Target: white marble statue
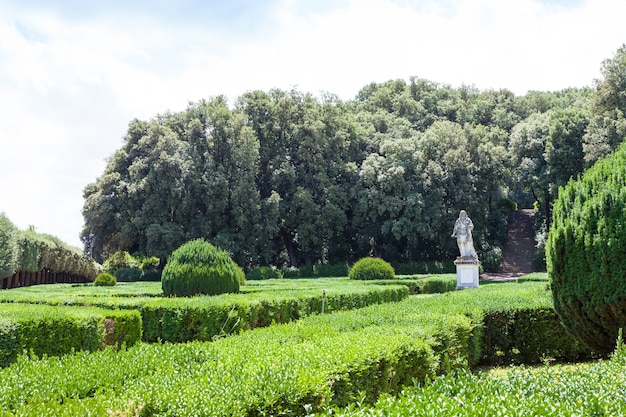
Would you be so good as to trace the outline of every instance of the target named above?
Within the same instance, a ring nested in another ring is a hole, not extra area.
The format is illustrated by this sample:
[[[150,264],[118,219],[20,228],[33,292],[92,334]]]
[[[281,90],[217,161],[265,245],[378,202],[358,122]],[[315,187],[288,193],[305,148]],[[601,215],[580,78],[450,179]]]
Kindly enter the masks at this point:
[[[457,239],[457,243],[460,251],[460,258],[474,258],[477,262],[478,257],[473,244],[472,231],[474,226],[471,220],[468,216],[465,210],[461,210],[458,218],[455,223],[452,235],[452,237]]]

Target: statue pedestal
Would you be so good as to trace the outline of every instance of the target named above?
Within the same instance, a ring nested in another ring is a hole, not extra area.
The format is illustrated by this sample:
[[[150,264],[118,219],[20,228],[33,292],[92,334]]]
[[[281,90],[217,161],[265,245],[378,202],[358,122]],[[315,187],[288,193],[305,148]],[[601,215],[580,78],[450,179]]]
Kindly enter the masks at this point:
[[[454,262],[456,266],[457,282],[457,289],[474,288],[479,288],[479,268],[480,262],[476,259],[472,257],[458,257]]]

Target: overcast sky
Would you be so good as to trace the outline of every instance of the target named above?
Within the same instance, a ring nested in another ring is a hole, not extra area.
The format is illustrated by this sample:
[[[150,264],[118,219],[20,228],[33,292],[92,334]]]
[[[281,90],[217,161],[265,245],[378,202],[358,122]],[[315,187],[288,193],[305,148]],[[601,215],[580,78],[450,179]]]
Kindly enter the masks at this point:
[[[147,119],[165,111],[182,111],[189,102],[224,94],[232,101],[249,89],[294,88],[310,93],[331,92],[348,101],[366,84],[414,76],[457,87],[466,83],[482,90],[506,88],[521,96],[530,90],[554,91],[569,87],[589,86],[600,76],[600,67],[626,40],[626,0],[440,0],[139,0],[0,0],[0,208],[21,230],[33,224],[38,232],[52,234],[75,246],[81,246],[78,236],[82,227],[82,189],[103,173],[107,158],[120,147],[129,122],[134,118]]]

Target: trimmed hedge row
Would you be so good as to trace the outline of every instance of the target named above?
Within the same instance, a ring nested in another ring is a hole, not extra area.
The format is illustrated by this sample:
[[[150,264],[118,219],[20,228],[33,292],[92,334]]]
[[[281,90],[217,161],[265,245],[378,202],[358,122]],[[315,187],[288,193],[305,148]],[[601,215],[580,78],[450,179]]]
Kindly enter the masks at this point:
[[[429,274],[441,274],[456,273],[456,267],[451,259],[450,261],[430,261],[399,263],[391,263],[397,275]]]
[[[338,417],[357,416],[431,417],[454,416],[619,416],[626,415],[626,405],[623,382],[626,378],[626,348],[620,344],[609,361],[579,364],[574,367],[558,367],[554,366],[510,368],[505,371],[473,373],[466,371],[439,377],[428,383],[407,388],[396,398],[383,397],[373,406],[338,408],[330,409],[321,415]]]
[[[346,263],[340,263],[338,264],[317,264],[310,266],[303,266],[299,268],[292,267],[279,269],[275,267],[263,266],[253,269],[246,274],[246,279],[251,280],[273,279],[288,278],[286,279],[307,278],[342,277],[346,277],[351,267]],[[439,274],[456,273],[456,268],[453,261],[421,261],[423,262],[391,263],[397,275],[434,274]]]
[[[137,311],[114,311],[95,308],[15,304],[0,304],[0,367],[8,366],[15,361],[18,355],[25,352],[39,357],[61,355],[80,350],[93,351],[106,346],[130,346],[141,340],[141,317]]]
[[[0,288],[11,288],[19,286],[29,285],[35,282],[31,275],[45,270],[54,274],[64,274],[63,279],[72,279],[93,280],[99,272],[99,265],[85,255],[80,249],[69,246],[56,237],[37,233],[32,228],[23,232],[16,228],[3,213],[0,213]]]
[[[406,285],[411,295],[420,294],[434,294],[455,291],[457,283],[455,274],[442,274],[440,275],[426,275],[422,276],[416,275],[402,276],[398,276],[394,279],[388,280],[378,280],[368,281],[373,284],[380,285]]]
[[[347,280],[317,280],[308,286],[306,281],[298,281],[296,287],[288,283],[267,281],[255,288],[242,287],[251,292],[244,294],[225,294],[221,296],[180,298],[142,297],[124,297],[102,296],[107,293],[92,287],[59,287],[60,293],[54,294],[55,287],[46,292],[29,288],[0,295],[0,301],[10,301],[28,303],[87,305],[111,309],[136,309],[141,313],[143,326],[143,340],[147,342],[182,342],[195,340],[208,341],[227,335],[276,323],[284,323],[322,312],[322,301],[326,312],[361,308],[372,304],[399,301],[409,296],[408,287],[401,285],[389,286],[352,284]],[[97,296],[84,295],[96,292],[101,295]],[[146,282],[141,288],[149,288]]]
[[[593,358],[595,354],[568,332],[562,324],[559,317],[554,310],[551,294],[545,282],[527,282],[525,283],[497,283],[482,285],[479,292],[480,296],[467,298],[463,295],[464,291],[433,296],[432,300],[424,301],[423,308],[434,311],[467,314],[473,311],[480,319],[480,356],[479,363],[486,365],[521,364],[539,363],[545,360],[567,361]]]
[[[236,302],[228,300],[215,300],[205,297],[197,297],[189,299],[157,299],[146,301],[140,308],[144,323],[144,341],[153,342],[160,340],[169,342],[206,341],[247,330],[267,326],[276,323],[287,323],[322,311],[322,293],[311,295],[277,296],[273,295],[253,300],[242,299]],[[374,304],[400,301],[408,296],[408,289],[404,286],[388,286],[390,287],[367,288],[345,292],[326,291],[324,298],[324,311],[328,312],[361,308]]]
[[[142,344],[115,354],[111,350],[37,361],[23,358],[13,365],[0,371],[4,387],[0,392],[0,407],[10,413],[25,416],[45,415],[66,416],[88,414],[94,416],[125,415],[182,415],[215,416],[308,415],[328,405],[335,406],[372,402],[382,393],[397,393],[403,386],[427,381],[437,375],[479,363],[483,350],[484,333],[505,332],[512,325],[534,329],[532,336],[540,341],[551,337],[552,325],[543,326],[534,316],[519,314],[516,321],[484,321],[486,315],[511,310],[550,309],[550,297],[546,295],[545,284],[537,283],[515,284],[511,283],[443,294],[411,297],[398,303],[376,305],[359,310],[312,316],[292,323],[272,326],[210,343],[162,344]],[[515,344],[514,349],[524,350],[524,346]],[[550,322],[552,317],[539,318]]]
[[[221,416],[240,415],[302,415],[325,404],[345,405],[360,400],[372,401],[384,392],[396,393],[401,387],[416,381],[423,381],[463,363],[463,358],[452,360],[447,352],[463,353],[471,336],[472,325],[468,318],[460,315],[430,314],[418,313],[407,303],[388,305],[382,318],[379,311],[341,312],[331,315],[317,315],[298,322],[268,327],[211,343],[164,344],[142,345],[113,355],[108,351],[36,362],[23,360],[0,374],[8,388],[0,393],[0,406],[18,415],[82,415],[87,409],[91,415],[183,415]],[[68,377],[58,378],[60,369],[64,369]],[[106,373],[93,374],[94,369],[107,369]],[[400,307],[403,314],[397,314],[393,307]],[[18,384],[27,388],[20,390],[13,388]]]

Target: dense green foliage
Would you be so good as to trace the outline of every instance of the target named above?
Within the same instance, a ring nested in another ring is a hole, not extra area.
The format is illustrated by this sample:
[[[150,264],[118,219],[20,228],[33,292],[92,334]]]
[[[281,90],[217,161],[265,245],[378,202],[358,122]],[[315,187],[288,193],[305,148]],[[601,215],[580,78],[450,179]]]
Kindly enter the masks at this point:
[[[417,78],[368,84],[352,100],[343,102],[328,93],[320,98],[297,91],[248,91],[230,109],[224,96],[194,103],[181,112],[160,114],[149,121],[132,120],[123,145],[111,158],[103,174],[85,189],[83,240],[88,251],[100,260],[119,250],[164,258],[183,243],[200,236],[227,250],[245,270],[266,265],[313,269],[316,265],[349,263],[366,256],[382,257],[393,264],[417,261],[441,261],[455,258],[456,248],[448,233],[460,208],[467,210],[474,222],[474,243],[486,269],[495,269],[499,264],[511,199],[524,209],[536,204],[539,210],[538,243],[543,246],[558,188],[581,173],[585,165],[615,147],[624,137],[625,47],[602,66],[603,80],[598,81],[595,88],[569,89],[558,92],[532,92],[520,97],[506,90],[480,91],[467,85],[456,88]]]
[[[154,256],[148,257],[135,257],[125,251],[120,250],[111,255],[103,264],[103,271],[114,275],[118,281],[123,282],[146,281],[161,281],[160,259]]]
[[[324,312],[361,308],[372,304],[399,301],[407,297],[409,293],[408,287],[412,282],[381,286],[378,282],[366,283],[344,279],[316,279],[295,281],[281,280],[265,281],[243,287],[244,293],[215,296],[162,298],[162,291],[158,283],[132,283],[104,289],[92,286],[70,286],[58,284],[54,286],[38,286],[12,290],[0,294],[0,302],[45,303],[52,305],[68,305],[97,306],[109,309],[136,309],[141,313],[143,328],[143,340],[149,342],[182,342],[195,340],[208,341],[231,334],[236,334],[244,330],[297,320],[322,311],[322,291],[324,291]],[[428,287],[427,277],[425,281],[419,280],[413,285]]]
[[[423,383],[441,373],[447,373],[476,363],[481,356],[483,319],[485,312],[536,309],[550,309],[550,297],[542,283],[487,285],[478,289],[433,296],[416,296],[400,302],[373,306],[354,312],[348,311],[309,317],[294,323],[272,326],[209,343],[139,345],[116,353],[111,350],[42,360],[19,359],[17,363],[0,371],[3,388],[0,392],[0,407],[10,413],[26,416],[43,415],[67,416],[89,414],[94,416],[125,415],[188,415],[211,416],[244,415],[306,415],[327,405],[345,406],[357,402],[372,403],[381,393],[398,393],[406,384]],[[490,323],[502,332],[514,325],[532,327],[538,344],[552,337],[551,332],[541,333],[544,319],[531,318],[524,324],[521,316],[516,324],[513,320]],[[536,344],[529,349],[520,344],[513,347],[521,352],[543,349]],[[575,344],[570,340],[562,348],[571,348]]]
[[[226,252],[201,239],[197,239],[184,244],[173,252],[162,274],[162,288],[165,296],[174,296],[213,295],[225,293],[235,293],[239,291],[240,284],[245,280],[243,271],[238,267]]]
[[[622,44],[613,57],[604,61],[601,69],[603,80],[596,80],[595,90],[591,107],[593,116],[583,139],[585,159],[588,165],[607,155],[621,143],[626,136],[626,44]]]
[[[16,229],[12,222],[8,219],[4,213],[0,213],[0,279],[11,275],[15,271],[18,258],[18,254],[15,236],[16,232]]]
[[[246,279],[251,280],[282,279],[284,276],[283,271],[275,267],[261,266],[262,267],[257,267],[253,269],[246,274]]]
[[[19,354],[25,353],[40,357],[44,356],[61,355],[82,350],[93,351],[108,345],[125,346],[129,347],[141,340],[141,318],[137,311],[121,311],[103,310],[98,308],[32,305],[10,303],[0,305],[0,367],[7,366],[14,362]]]
[[[621,344],[610,360],[572,366],[525,367],[513,369],[474,373],[463,371],[439,377],[420,386],[416,385],[405,390],[396,398],[384,396],[374,406],[350,407],[342,409],[335,408],[319,415],[330,415],[340,417],[409,417],[420,416],[431,417],[454,416],[502,416],[519,417],[532,416],[555,417],[584,416],[621,416],[626,414],[626,399],[622,386],[626,378],[626,349]]]
[[[417,262],[417,261],[402,263],[391,263],[397,275],[429,274],[437,274],[456,273],[456,267],[453,262],[453,258],[444,262],[440,261],[425,261]]]
[[[563,188],[554,207],[554,223],[549,235],[546,254],[556,310],[567,327],[590,346],[603,353],[610,353],[615,345],[619,329],[626,326],[626,145],[624,143],[612,156],[598,162],[577,181],[573,181]]]
[[[387,262],[382,259],[378,258],[367,257],[361,259],[354,264],[350,270],[348,275],[350,279],[359,280],[376,280],[395,279],[395,272],[392,266]]]
[[[63,273],[68,274],[88,280],[93,280],[99,272],[99,266],[92,259],[88,257],[78,248],[71,247],[55,237],[44,234],[36,233],[32,227],[24,231],[18,230],[4,214],[0,212],[0,281],[17,272],[32,273],[46,271],[57,274]]]
[[[117,280],[115,276],[111,274],[107,273],[102,273],[97,276],[94,281],[94,285],[97,286],[114,286],[117,284]]]

